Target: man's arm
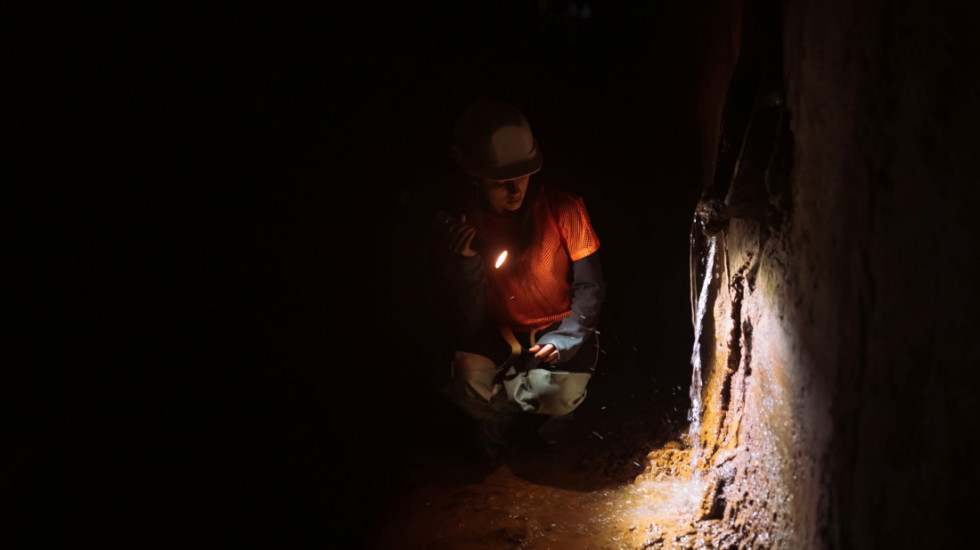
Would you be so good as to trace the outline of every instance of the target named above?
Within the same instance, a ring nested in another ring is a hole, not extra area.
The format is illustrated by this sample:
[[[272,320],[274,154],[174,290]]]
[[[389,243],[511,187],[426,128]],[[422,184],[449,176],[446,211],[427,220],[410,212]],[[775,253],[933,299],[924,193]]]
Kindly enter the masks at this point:
[[[473,249],[472,244],[476,236],[475,228],[468,224],[464,214],[458,219],[453,218],[447,214],[441,213],[440,225],[447,222],[446,228],[448,241],[448,250],[452,252],[447,259],[448,274],[454,300],[463,325],[468,332],[474,332],[480,327],[486,314],[486,279],[481,256]]]
[[[604,302],[606,288],[597,251],[579,260],[572,262],[573,281],[571,286],[572,296],[572,313],[563,320],[557,329],[542,336],[536,343],[543,347],[548,344],[554,345],[559,354],[558,363],[566,363],[574,357],[586,339],[592,337],[597,327],[602,303]]]
[[[481,256],[475,255],[471,257],[460,257],[457,261],[457,271],[454,278],[454,292],[456,301],[466,326],[470,332],[475,331],[481,326],[486,314],[485,274]]]

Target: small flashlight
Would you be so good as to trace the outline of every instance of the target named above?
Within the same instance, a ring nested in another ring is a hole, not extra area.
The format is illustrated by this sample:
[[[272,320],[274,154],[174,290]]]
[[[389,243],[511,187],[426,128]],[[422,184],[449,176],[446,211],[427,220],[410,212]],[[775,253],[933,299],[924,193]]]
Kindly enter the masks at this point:
[[[460,220],[443,210],[439,210],[433,223],[433,228],[442,228],[458,222]],[[477,234],[472,239],[469,246],[482,257],[486,257],[488,250],[488,244]],[[506,261],[508,254],[507,250],[502,250],[497,257],[494,266],[495,269],[499,269]]]
[[[495,263],[495,268],[499,268],[503,265],[507,258],[508,252],[505,250],[499,254]]]

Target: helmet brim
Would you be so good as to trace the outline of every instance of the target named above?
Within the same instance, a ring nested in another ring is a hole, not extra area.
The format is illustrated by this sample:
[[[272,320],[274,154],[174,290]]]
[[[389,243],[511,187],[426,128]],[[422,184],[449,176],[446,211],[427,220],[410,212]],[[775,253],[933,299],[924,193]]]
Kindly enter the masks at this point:
[[[507,181],[534,174],[541,170],[543,159],[540,149],[535,141],[532,155],[523,160],[502,165],[490,165],[478,162],[471,159],[454,147],[450,147],[450,154],[467,173],[495,181]]]

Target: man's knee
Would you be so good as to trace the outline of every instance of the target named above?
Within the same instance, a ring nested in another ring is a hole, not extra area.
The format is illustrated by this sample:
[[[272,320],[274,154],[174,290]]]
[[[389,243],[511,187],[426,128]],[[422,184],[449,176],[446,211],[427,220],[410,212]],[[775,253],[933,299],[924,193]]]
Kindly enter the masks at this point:
[[[548,371],[544,369],[535,369],[527,373],[528,378],[515,392],[515,400],[521,404],[524,409],[532,412],[554,416],[562,416],[572,412],[583,402],[587,394],[587,384],[592,375],[585,373],[565,373]]]
[[[494,378],[496,374],[496,366],[494,362],[485,356],[464,352],[456,352],[454,359],[454,377],[453,384],[470,395],[490,401]]]
[[[455,352],[453,368],[453,381],[447,389],[446,393],[450,400],[469,414],[479,420],[493,415],[490,403],[494,393],[493,388],[493,381],[496,374],[496,364],[491,360],[483,356],[466,352]]]
[[[562,390],[555,395],[550,406],[549,414],[553,416],[563,416],[572,412],[580,406],[587,396],[587,389],[585,385],[573,385],[567,386],[563,385]]]

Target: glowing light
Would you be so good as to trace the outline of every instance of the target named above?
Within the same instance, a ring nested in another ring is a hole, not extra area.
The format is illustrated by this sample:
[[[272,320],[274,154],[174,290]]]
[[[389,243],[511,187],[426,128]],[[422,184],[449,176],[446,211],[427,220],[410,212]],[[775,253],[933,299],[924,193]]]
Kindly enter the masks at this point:
[[[506,260],[508,252],[505,250],[498,256],[496,261],[495,264],[495,268],[500,268]]]

